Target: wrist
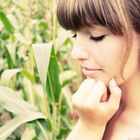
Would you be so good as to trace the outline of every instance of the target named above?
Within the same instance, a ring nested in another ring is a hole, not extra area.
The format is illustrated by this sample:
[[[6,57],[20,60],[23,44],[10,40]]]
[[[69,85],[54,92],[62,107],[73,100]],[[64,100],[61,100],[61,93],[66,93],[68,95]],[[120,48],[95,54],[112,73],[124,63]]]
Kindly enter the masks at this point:
[[[87,134],[87,136],[92,137],[94,137],[95,139],[96,140],[101,140],[104,134],[105,129],[106,125],[107,124],[101,125],[97,125],[93,123],[94,124],[86,125],[79,119],[78,124],[77,124],[79,128],[83,130],[83,132]],[[96,138],[95,137],[96,135]]]
[[[103,131],[105,130],[106,124],[100,123],[93,123],[95,122],[91,123],[93,122],[89,123],[91,124],[85,123],[80,119],[78,121],[78,125],[82,128],[88,130],[86,131],[91,131],[92,130],[93,131],[94,129],[95,132],[100,130]]]
[[[90,127],[83,124],[82,121],[78,120],[77,124],[76,125],[73,129],[72,131],[69,135],[66,140],[76,140],[74,139],[79,140],[102,140],[103,135],[105,130],[105,126],[96,126],[96,125],[91,127],[90,125]]]

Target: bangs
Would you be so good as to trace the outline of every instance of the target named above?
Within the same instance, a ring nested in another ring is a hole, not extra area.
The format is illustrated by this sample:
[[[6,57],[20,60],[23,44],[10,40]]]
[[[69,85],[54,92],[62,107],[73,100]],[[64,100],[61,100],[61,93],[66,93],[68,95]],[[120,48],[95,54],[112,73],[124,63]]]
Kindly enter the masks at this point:
[[[126,26],[122,24],[122,16],[120,16],[120,10],[117,6],[117,2],[114,1],[116,0],[59,0],[58,6],[57,9],[57,17],[59,22],[61,26],[67,30],[72,30],[76,31],[82,29],[80,28],[87,27],[85,26],[91,27],[95,25],[100,25],[108,28],[113,34],[118,35],[123,35],[123,28]]]

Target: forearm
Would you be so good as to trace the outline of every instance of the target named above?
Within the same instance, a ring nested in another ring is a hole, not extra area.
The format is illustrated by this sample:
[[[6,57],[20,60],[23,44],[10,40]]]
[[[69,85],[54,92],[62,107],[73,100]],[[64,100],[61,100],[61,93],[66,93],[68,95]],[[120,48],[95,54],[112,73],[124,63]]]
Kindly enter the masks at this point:
[[[66,140],[102,140],[103,135],[105,130],[105,126],[99,127],[96,126],[91,128],[88,128],[81,124],[79,120],[78,122],[69,135]]]

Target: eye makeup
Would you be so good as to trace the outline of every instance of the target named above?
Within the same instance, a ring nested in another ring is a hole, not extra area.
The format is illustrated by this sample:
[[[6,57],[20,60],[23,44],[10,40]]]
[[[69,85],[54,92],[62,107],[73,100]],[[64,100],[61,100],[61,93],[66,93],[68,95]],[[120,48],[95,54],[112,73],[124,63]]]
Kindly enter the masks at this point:
[[[96,36],[90,35],[89,39],[90,39],[96,42],[102,41],[105,37],[105,35]]]
[[[94,41],[97,42],[102,41],[105,37],[107,35],[103,35],[97,36],[89,35],[89,39]],[[77,36],[77,34],[75,34],[71,37],[76,38]]]

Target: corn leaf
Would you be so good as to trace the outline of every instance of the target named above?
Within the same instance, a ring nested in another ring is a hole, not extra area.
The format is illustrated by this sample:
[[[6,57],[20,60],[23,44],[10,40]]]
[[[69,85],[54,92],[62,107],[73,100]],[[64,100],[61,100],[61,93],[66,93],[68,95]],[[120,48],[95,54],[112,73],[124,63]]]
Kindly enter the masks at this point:
[[[5,70],[2,74],[1,76],[1,80],[0,80],[2,85],[8,86],[10,82],[13,77],[14,76],[18,73],[22,71],[22,69],[7,69],[9,70]]]
[[[45,119],[45,117],[39,112],[35,112],[31,111],[29,112],[23,112],[13,119],[6,124],[4,126],[0,127],[0,140],[4,140],[14,131],[15,131],[16,128],[20,126],[20,125],[25,123],[28,122],[38,119],[42,118]]]
[[[6,57],[7,62],[9,69],[15,68],[15,65],[9,52],[6,46],[4,46]]]
[[[26,127],[26,128],[22,136],[21,135],[21,140],[31,140],[36,136],[35,131],[35,129],[31,127]]]
[[[60,80],[62,87],[63,87],[69,83],[72,81],[70,80],[73,80],[76,76],[76,72],[72,70],[67,70],[63,71],[60,75]]]
[[[46,87],[47,94],[50,99],[50,101],[57,102],[59,101],[60,91],[61,93],[61,87],[59,79],[59,67],[57,61],[57,59],[54,48],[53,46],[51,53],[50,61],[49,66],[48,74],[47,78]]]
[[[36,64],[37,64],[37,68],[39,73],[40,79],[42,83],[44,90],[46,89],[46,83],[48,68],[50,57],[52,47],[52,43],[47,43],[49,44],[44,43],[42,44],[33,44],[33,50],[35,58]]]
[[[37,111],[37,108],[36,108],[30,104],[26,102],[21,98],[18,96],[17,92],[16,92],[11,89],[7,87],[0,86],[0,106],[1,106],[10,112],[14,113],[15,114],[19,114],[28,112],[33,111]]]
[[[8,32],[13,33],[14,31],[14,27],[13,26],[7,17],[5,13],[1,10],[0,11],[0,18],[4,26]]]
[[[22,124],[24,124],[24,123],[38,119],[45,119],[44,115],[42,113],[38,112],[37,108],[36,108],[30,104],[26,102],[21,98],[18,96],[16,92],[9,88],[0,86],[0,106],[1,106],[10,112],[11,112],[17,115],[14,119],[11,120],[7,123],[4,126],[0,127],[0,140],[4,140],[18,127]]]
[[[33,75],[26,70],[24,68],[21,72],[23,75],[31,81],[31,83],[34,83],[35,81],[35,79]]]

